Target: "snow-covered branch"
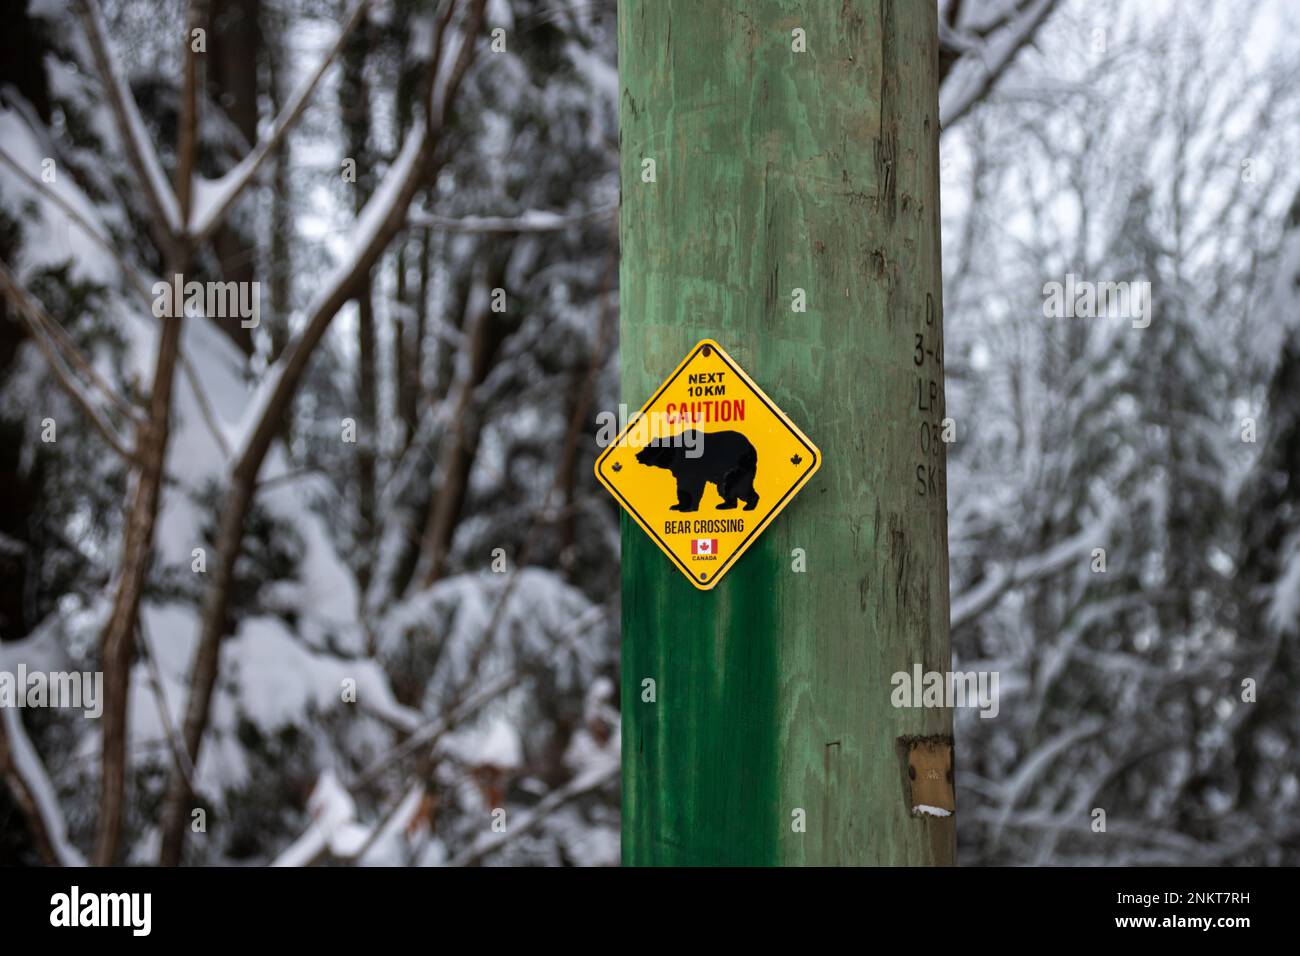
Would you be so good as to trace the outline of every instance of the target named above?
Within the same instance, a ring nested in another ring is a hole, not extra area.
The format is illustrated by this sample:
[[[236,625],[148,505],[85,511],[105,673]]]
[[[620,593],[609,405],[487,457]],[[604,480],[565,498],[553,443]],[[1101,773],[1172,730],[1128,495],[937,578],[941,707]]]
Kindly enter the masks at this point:
[[[276,858],[272,865],[278,867],[306,866],[317,861],[328,852],[339,859],[359,861],[385,830],[408,821],[418,806],[424,791],[420,784],[410,789],[404,799],[377,824],[369,830],[357,824],[355,802],[351,792],[330,772],[321,777],[309,803],[313,821],[304,833]],[[483,708],[520,683],[521,677],[518,673],[511,673],[488,684],[444,715],[418,728],[412,727],[410,737],[374,761],[354,781],[351,790],[356,791],[371,785],[388,769],[406,756],[419,750],[435,748],[447,733],[478,714]]]
[[[272,862],[273,867],[302,867],[314,864],[327,855],[344,862],[361,862],[375,844],[409,826],[423,806],[424,788],[419,784],[412,785],[398,802],[374,824],[368,827],[356,822],[356,806],[351,794],[343,787],[332,772],[326,771],[319,779],[308,802],[312,822],[300,837]]]
[[[577,775],[567,784],[550,792],[533,807],[517,815],[504,831],[487,833],[481,836],[469,847],[453,858],[448,865],[455,867],[471,866],[478,863],[486,856],[500,849],[513,839],[534,829],[554,812],[569,803],[587,794],[598,790],[618,778],[620,769],[618,760],[612,760],[605,764],[594,767]]]
[[[125,439],[117,431],[94,400],[74,377],[56,348],[52,331],[57,325],[21,284],[4,262],[0,260],[0,285],[14,307],[27,323],[33,340],[44,356],[59,383],[113,450],[126,461],[134,461],[136,456]],[[78,363],[89,367],[89,363],[78,356]]]
[[[1036,32],[1057,4],[1057,0],[1037,0],[1011,18],[986,46],[973,54],[972,58],[978,58],[980,64],[970,70],[971,76],[954,75],[952,79],[965,81],[957,84],[945,84],[940,94],[940,122],[942,127],[949,127],[987,96],[998,79],[1007,69],[1023,47],[1031,42]],[[973,44],[959,34],[950,40],[949,46],[963,50]]]
[[[1005,811],[1010,812],[1030,789],[1034,781],[1042,775],[1056,757],[1082,741],[1096,735],[1105,728],[1105,721],[1095,716],[1081,720],[1041,744],[1019,762],[1015,770],[1000,787]]]
[[[97,0],[81,0],[82,19],[86,34],[123,146],[153,215],[155,236],[166,249],[182,231],[179,202],[166,176],[157,152],[151,141],[120,64],[112,50],[105,21]]]
[[[521,675],[512,672],[487,684],[452,708],[451,712],[413,730],[409,737],[396,747],[374,760],[358,777],[355,786],[359,788],[369,785],[387,769],[406,756],[423,748],[432,748],[451,730],[477,714],[487,705],[518,685],[522,679]]]
[[[196,205],[189,218],[188,232],[197,244],[203,242],[219,227],[230,207],[252,180],[265,162],[277,150],[287,134],[303,114],[306,106],[327,70],[342,50],[348,38],[363,18],[370,0],[355,0],[347,14],[333,43],[313,72],[292,95],[266,133],[243,160],[210,186],[203,203]]]
[[[475,234],[524,234],[557,232],[572,227],[606,219],[617,212],[617,206],[608,206],[603,208],[572,214],[541,210],[530,210],[516,217],[492,216],[474,216],[459,218],[446,217],[423,211],[414,211],[409,218],[409,224],[414,227],[427,227],[447,232]]]
[[[32,187],[41,191],[91,239],[114,258],[133,288],[147,302],[151,301],[149,286],[142,275],[127,261],[118,244],[105,235],[85,216],[50,184],[34,176],[20,165],[6,150],[0,147],[0,160]]]
[[[275,438],[282,433],[282,420],[317,348],[335,316],[369,274],[391,240],[402,229],[415,194],[428,181],[447,113],[472,59],[483,19],[484,0],[473,0],[467,5],[464,29],[459,33],[455,57],[448,62],[442,58],[450,17],[458,5],[451,3],[431,39],[431,77],[425,98],[425,113],[408,131],[400,153],[358,217],[352,249],[322,282],[321,290],[308,309],[303,331],[286,349],[251,408],[225,496],[216,542],[220,560],[205,600],[203,622],[190,681],[183,733],[192,760],[196,759],[209,721],[209,710],[218,672],[220,641],[227,627],[227,616],[234,580],[234,565],[243,545],[244,521],[252,504],[258,474]],[[178,864],[184,833],[184,809],[189,789],[182,776],[173,773],[163,805],[161,863]]]
[[[1090,527],[1058,543],[1043,553],[994,568],[976,585],[951,599],[950,626],[954,629],[972,620],[996,603],[1007,591],[1028,581],[1054,574],[1089,553],[1104,532],[1095,527]]]
[[[270,374],[271,384],[261,392],[266,401],[254,410],[254,427],[249,431],[235,472],[256,470],[280,427],[279,418],[296,389],[309,359],[329,325],[396,234],[405,225],[412,200],[427,176],[432,150],[438,140],[453,87],[458,86],[473,51],[476,29],[462,36],[451,72],[434,80],[428,103],[428,114],[416,122],[408,132],[401,151],[358,216],[350,251],[321,284],[321,289],[308,309],[301,336],[286,348],[283,359]],[[477,11],[480,18],[483,3],[472,4]],[[441,36],[434,41],[441,46]]]
[[[26,817],[33,837],[48,862],[66,866],[84,866],[86,861],[68,838],[65,821],[53,786],[42,763],[24,729],[17,708],[0,706],[0,777],[8,786],[10,794]]]

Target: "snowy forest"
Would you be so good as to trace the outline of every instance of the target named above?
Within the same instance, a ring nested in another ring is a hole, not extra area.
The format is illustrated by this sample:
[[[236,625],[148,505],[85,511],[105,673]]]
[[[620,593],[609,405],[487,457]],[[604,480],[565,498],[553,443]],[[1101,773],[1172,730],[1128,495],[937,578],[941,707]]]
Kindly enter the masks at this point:
[[[0,864],[597,866],[619,864],[619,509],[593,478],[598,413],[618,409],[618,85],[616,0],[9,0],[0,54],[0,672],[102,672],[102,710],[0,706]],[[1300,864],[1300,134],[1300,5],[1284,0],[938,0],[945,355],[948,406],[957,434],[947,453],[953,667],[1001,674],[999,716],[957,713],[958,860],[963,864]],[[1150,322],[1045,315],[1046,288],[1069,277],[1150,282]],[[1096,839],[1095,808],[1106,807],[1108,840]]]

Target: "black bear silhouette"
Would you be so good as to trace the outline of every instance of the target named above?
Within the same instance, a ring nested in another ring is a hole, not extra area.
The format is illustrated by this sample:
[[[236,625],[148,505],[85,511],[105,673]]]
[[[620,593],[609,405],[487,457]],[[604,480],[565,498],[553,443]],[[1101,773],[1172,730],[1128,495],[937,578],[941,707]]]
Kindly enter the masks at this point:
[[[734,510],[738,499],[745,502],[744,511],[754,510],[760,500],[753,485],[757,466],[757,453],[750,441],[743,434],[734,431],[698,432],[692,449],[685,448],[679,436],[650,442],[635,455],[639,464],[670,470],[677,482],[677,502],[670,510],[682,512],[698,511],[706,483],[714,483],[723,501],[715,510]],[[699,451],[696,457],[688,456],[687,451]]]

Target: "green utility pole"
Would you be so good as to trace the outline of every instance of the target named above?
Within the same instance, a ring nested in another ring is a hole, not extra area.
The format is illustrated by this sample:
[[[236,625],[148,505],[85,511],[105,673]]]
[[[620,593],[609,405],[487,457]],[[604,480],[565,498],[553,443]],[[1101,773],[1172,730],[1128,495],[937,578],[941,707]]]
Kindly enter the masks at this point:
[[[951,800],[951,709],[893,706],[891,675],[950,670],[940,258],[936,7],[928,0],[620,0],[621,168],[621,400],[637,409],[703,336],[720,342],[824,453],[821,470],[713,591],[696,591],[626,514],[622,519],[623,860],[627,864],[952,864],[956,848],[952,816],[914,815],[911,805]]]

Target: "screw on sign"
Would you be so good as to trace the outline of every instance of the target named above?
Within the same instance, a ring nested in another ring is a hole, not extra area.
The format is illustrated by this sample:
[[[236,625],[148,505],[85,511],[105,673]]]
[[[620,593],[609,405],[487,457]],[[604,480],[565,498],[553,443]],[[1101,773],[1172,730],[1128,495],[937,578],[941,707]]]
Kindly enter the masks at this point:
[[[706,338],[694,347],[596,462],[595,473],[600,482],[697,588],[711,590],[820,467],[821,453],[719,344]]]

